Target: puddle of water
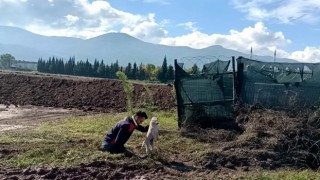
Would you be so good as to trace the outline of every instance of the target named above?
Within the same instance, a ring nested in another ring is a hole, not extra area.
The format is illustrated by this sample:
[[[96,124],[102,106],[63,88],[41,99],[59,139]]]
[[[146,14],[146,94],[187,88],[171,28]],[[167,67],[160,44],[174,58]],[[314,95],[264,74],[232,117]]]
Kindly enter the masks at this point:
[[[30,105],[18,106],[18,107],[13,105],[7,106],[3,104],[0,104],[0,132],[19,129],[30,127],[32,127],[39,124],[40,123],[48,121],[54,121],[59,119],[65,117],[69,116],[73,114],[78,114],[82,113],[82,111],[74,109],[67,109],[50,107],[34,106]]]
[[[8,109],[5,105],[0,105],[0,120],[7,119],[19,116],[21,116],[21,110],[18,109],[18,108],[10,106]]]
[[[3,120],[6,120],[15,118],[20,117],[24,117],[31,114],[37,115],[60,114],[64,114],[70,112],[69,110],[60,108],[45,107],[37,106],[26,105],[26,106],[15,107],[14,105],[10,105],[8,108],[6,105],[0,104],[0,123],[2,119]]]
[[[193,169],[193,167],[192,166],[188,166],[182,163],[176,162],[171,162],[169,166],[170,168],[175,169],[179,171],[186,172],[192,171]]]

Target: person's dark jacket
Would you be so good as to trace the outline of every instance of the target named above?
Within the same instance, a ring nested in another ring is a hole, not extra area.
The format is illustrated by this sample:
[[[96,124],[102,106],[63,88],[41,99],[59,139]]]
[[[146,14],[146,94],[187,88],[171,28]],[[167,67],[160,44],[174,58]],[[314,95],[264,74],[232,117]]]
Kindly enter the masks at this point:
[[[140,125],[136,126],[132,118],[133,117],[126,117],[124,120],[120,121],[112,127],[112,129],[106,133],[101,146],[102,150],[106,150],[112,153],[120,153],[125,151],[124,145],[128,140],[132,134],[135,129],[142,132],[147,132],[149,127],[149,126],[144,127]]]

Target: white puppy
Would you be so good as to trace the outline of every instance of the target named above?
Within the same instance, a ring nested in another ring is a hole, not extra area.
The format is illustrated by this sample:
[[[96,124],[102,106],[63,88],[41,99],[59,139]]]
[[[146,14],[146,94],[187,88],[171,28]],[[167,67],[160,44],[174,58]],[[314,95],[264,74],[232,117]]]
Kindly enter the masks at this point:
[[[146,145],[146,154],[149,155],[153,149],[154,142],[158,139],[159,134],[158,133],[158,121],[157,117],[152,117],[152,118],[150,122],[148,131],[145,139],[142,144],[142,149],[144,145],[145,147]]]

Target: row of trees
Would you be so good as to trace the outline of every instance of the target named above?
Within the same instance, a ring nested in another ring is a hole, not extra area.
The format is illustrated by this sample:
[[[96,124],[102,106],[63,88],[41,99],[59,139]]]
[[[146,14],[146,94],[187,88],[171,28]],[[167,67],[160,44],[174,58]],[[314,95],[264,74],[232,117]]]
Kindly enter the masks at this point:
[[[121,71],[125,73],[128,79],[137,80],[147,80],[165,82],[174,80],[174,70],[172,65],[167,65],[166,57],[164,58],[162,66],[158,67],[152,64],[142,64],[138,65],[135,63],[132,64],[130,63],[125,67],[120,66],[117,61],[114,63],[109,64],[105,64],[103,60],[99,61],[96,59],[92,65],[89,60],[83,61],[76,61],[74,57],[70,57],[68,61],[65,62],[63,59],[59,59],[55,57],[51,57],[47,60],[43,60],[41,57],[38,61],[38,68],[37,66],[39,72],[49,73],[62,74],[82,76],[99,77],[104,78],[116,78],[116,72]]]
[[[129,79],[144,80],[158,81],[165,82],[170,81],[174,79],[174,71],[173,66],[169,65],[168,67],[166,57],[164,58],[163,63],[161,67],[157,67],[153,64],[149,64],[143,65],[142,62],[139,66],[135,63],[131,64],[130,62],[126,67],[120,67],[117,61],[109,65],[105,65],[103,60],[99,61],[96,59],[92,65],[88,60],[84,62],[82,61],[76,62],[74,57],[70,57],[66,63],[63,59],[59,59],[55,57],[50,57],[49,60],[43,60],[41,57],[38,61],[38,65],[37,68],[39,72],[62,74],[84,76],[98,77],[107,78],[116,78],[116,71],[122,71],[126,74]],[[17,62],[14,56],[10,54],[2,54],[0,57],[0,68],[8,69]],[[201,72],[195,63],[192,68],[185,69],[186,72],[192,74],[198,74]]]

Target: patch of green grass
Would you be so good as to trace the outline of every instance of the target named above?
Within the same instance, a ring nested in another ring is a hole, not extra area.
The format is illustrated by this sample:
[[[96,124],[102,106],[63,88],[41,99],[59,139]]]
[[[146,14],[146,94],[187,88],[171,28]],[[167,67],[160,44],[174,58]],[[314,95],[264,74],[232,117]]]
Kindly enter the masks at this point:
[[[17,133],[0,137],[0,144],[5,144],[15,151],[0,159],[2,161],[13,166],[23,167],[32,166],[68,166],[100,159],[116,160],[128,160],[122,155],[114,155],[104,152],[99,151],[98,149],[106,131],[110,129],[114,124],[128,115],[127,113],[119,113],[115,114],[108,114],[89,116],[73,117],[63,121],[46,123],[22,133]],[[147,125],[152,116],[158,117],[160,125],[160,137],[159,142],[155,145],[157,156],[169,159],[171,155],[178,154],[182,151],[192,151],[201,147],[205,147],[205,143],[200,143],[195,140],[181,137],[177,127],[177,117],[175,112],[155,112],[148,114],[151,117],[142,125]],[[141,149],[141,144],[146,134],[136,131],[129,140],[126,145],[128,149],[141,156],[144,155],[144,149]],[[141,164],[146,161],[150,163],[150,159],[145,160],[141,160]]]
[[[121,157],[121,155],[113,155],[99,151],[98,148],[105,132],[117,121],[122,119],[126,114],[118,114],[101,115],[91,116],[73,117],[62,122],[56,122],[43,124],[38,127],[29,130],[22,133],[11,134],[0,137],[0,144],[7,144],[4,148],[8,148],[13,152],[8,155],[1,158],[1,161],[11,165],[21,167],[32,166],[47,165],[51,166],[60,165],[65,166],[77,164],[90,161],[96,159],[112,159]]]
[[[286,171],[268,172],[263,172],[251,175],[246,176],[244,179],[253,180],[319,180],[320,178],[320,173],[318,172],[307,170],[303,170],[305,171]]]
[[[2,135],[1,134],[0,139],[1,144],[10,144],[15,142],[17,140],[13,137],[8,135]]]

